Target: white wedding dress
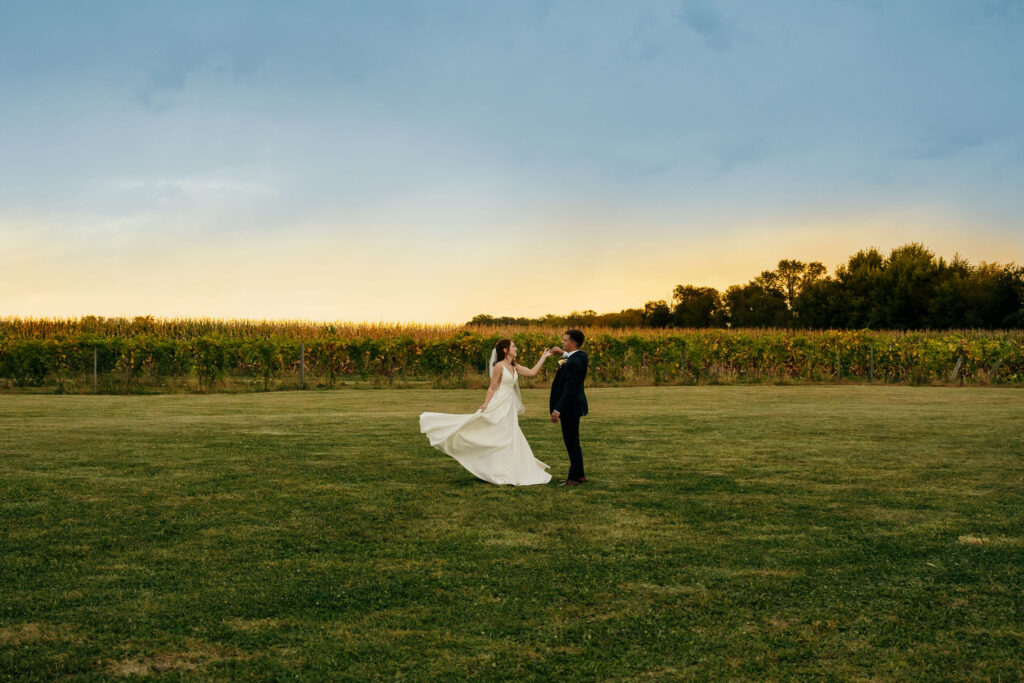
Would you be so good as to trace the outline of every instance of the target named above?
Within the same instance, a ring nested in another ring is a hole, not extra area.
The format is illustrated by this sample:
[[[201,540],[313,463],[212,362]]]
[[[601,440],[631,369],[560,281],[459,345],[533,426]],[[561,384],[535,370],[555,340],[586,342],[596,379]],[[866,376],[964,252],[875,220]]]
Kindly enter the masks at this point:
[[[545,471],[549,466],[535,458],[519,426],[518,417],[524,410],[517,384],[518,374],[503,368],[501,381],[485,411],[478,410],[472,414],[450,414],[425,412],[420,415],[420,429],[428,438],[431,445],[457,460],[467,470],[479,478],[494,484],[506,485],[523,485],[546,484],[551,480],[551,474]]]

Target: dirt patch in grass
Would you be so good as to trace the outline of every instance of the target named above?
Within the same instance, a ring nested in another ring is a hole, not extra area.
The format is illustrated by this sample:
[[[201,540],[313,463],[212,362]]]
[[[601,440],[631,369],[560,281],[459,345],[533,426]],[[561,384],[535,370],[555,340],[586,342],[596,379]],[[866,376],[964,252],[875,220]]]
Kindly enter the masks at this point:
[[[41,642],[68,642],[79,643],[83,640],[74,634],[75,628],[68,625],[54,626],[38,622],[28,622],[20,624],[16,624],[0,629],[0,645],[12,645],[16,646]]]
[[[771,569],[743,569],[734,571],[736,576],[758,576],[771,577],[794,578],[802,575],[802,572],[795,570]]]
[[[647,583],[625,583],[620,586],[628,590],[646,593],[668,595],[703,593],[708,591],[703,585],[663,585]]]
[[[492,546],[519,547],[527,547],[532,548],[546,545],[545,539],[534,533],[509,530],[498,531],[493,537],[484,539],[485,545]]]
[[[980,546],[1003,547],[1024,547],[1024,537],[990,536],[990,537],[968,534],[957,537],[958,543],[965,545]]]
[[[139,675],[150,675],[171,672],[197,671],[214,662],[232,659],[245,659],[249,656],[236,650],[219,649],[208,646],[199,645],[193,648],[176,652],[156,653],[152,655],[127,659],[111,663],[108,668],[112,675],[124,677]]]
[[[968,534],[959,536],[958,541],[960,544],[980,546],[989,543],[990,541],[983,537]]]
[[[233,618],[225,619],[224,623],[235,630],[246,631],[251,631],[265,629],[277,628],[282,624],[278,618],[267,618],[251,619]]]
[[[16,625],[0,629],[0,644],[20,645],[46,639],[44,629],[41,624],[33,622]]]

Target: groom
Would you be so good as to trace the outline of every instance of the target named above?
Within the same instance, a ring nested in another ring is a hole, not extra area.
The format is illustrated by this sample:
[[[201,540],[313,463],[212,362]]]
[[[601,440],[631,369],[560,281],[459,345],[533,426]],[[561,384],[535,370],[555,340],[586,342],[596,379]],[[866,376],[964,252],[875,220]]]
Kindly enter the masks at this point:
[[[562,355],[563,359],[559,361],[559,366],[552,383],[549,405],[552,423],[561,423],[563,437],[570,461],[569,477],[559,485],[574,487],[586,481],[579,437],[580,418],[588,413],[588,405],[583,385],[588,369],[588,360],[585,352],[580,349],[584,341],[584,334],[578,330],[573,329],[565,332],[563,336],[563,348],[553,347],[552,353]]]

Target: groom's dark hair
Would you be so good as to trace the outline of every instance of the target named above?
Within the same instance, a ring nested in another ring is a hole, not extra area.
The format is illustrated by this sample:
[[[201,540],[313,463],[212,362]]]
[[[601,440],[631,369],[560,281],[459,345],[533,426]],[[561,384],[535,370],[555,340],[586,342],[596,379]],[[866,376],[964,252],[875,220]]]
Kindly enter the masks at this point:
[[[585,338],[583,333],[577,329],[566,330],[566,334],[576,343],[577,348],[582,347]]]

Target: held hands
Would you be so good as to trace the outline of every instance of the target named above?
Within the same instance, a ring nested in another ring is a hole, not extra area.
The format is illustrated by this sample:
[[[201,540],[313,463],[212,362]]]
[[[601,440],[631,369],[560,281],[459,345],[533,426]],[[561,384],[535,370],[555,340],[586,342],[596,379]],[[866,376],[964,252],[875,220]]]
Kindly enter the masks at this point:
[[[564,352],[561,348],[556,346],[546,350],[550,352],[549,356],[550,355],[553,354],[557,355],[561,355],[565,353]]]

